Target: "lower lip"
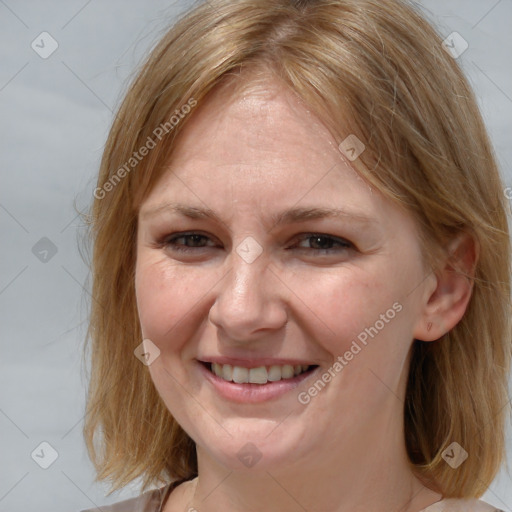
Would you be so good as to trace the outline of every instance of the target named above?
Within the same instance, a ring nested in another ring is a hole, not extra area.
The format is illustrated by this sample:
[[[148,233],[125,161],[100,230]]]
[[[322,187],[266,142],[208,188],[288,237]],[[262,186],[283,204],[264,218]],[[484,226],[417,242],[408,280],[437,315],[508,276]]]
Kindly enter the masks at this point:
[[[316,373],[319,368],[318,365],[314,370],[305,372],[292,378],[273,382],[268,382],[265,384],[241,383],[229,382],[219,377],[206,368],[204,364],[198,362],[199,367],[204,376],[213,386],[218,393],[225,398],[240,403],[259,403],[271,400],[281,396],[297,387],[300,383]]]

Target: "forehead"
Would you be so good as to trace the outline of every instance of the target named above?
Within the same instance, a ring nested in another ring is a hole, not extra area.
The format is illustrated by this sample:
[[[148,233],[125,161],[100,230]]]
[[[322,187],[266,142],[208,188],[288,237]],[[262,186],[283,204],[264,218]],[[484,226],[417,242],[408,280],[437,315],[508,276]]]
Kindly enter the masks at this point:
[[[220,183],[219,179],[227,180],[235,186],[238,179],[244,182],[249,176],[254,186],[258,185],[258,177],[266,184],[284,178],[295,180],[296,189],[300,189],[300,179],[306,178],[306,183],[317,177],[325,175],[328,181],[343,173],[345,185],[350,181],[362,185],[363,181],[351,166],[345,163],[330,132],[302,101],[278,80],[268,77],[264,83],[259,78],[256,82],[233,80],[212,91],[201,106],[193,114],[174,142],[175,146],[171,159],[167,163],[167,168],[178,173],[186,173],[190,179]],[[336,166],[336,172],[330,172]]]
[[[175,149],[164,174],[142,206],[141,213],[156,209],[170,202],[187,203],[191,206],[209,209],[213,213],[221,211],[224,218],[243,211],[250,211],[274,217],[276,213],[292,207],[320,207],[349,209],[352,213],[386,218],[389,223],[392,217],[403,214],[376,190],[372,190],[341,154],[331,133],[306,105],[277,80],[269,78],[264,82],[232,82],[213,91],[202,105],[197,109],[175,141]],[[227,209],[231,210],[230,215],[224,215]]]
[[[274,154],[276,159],[283,155],[290,161],[301,160],[309,161],[324,156],[330,157],[333,162],[339,160],[339,154],[335,142],[327,129],[305,104],[283,84],[270,76],[264,84],[261,80],[255,82],[239,81],[230,82],[214,92],[192,123],[191,130],[205,135],[204,140],[194,141],[196,148],[219,144],[219,151],[213,151],[212,158],[219,157],[224,161],[227,154],[235,161],[252,163],[263,154],[270,160]],[[180,158],[187,148],[182,143],[179,147],[176,157]],[[318,161],[318,165],[325,165],[324,161]],[[332,159],[333,151],[336,157]]]

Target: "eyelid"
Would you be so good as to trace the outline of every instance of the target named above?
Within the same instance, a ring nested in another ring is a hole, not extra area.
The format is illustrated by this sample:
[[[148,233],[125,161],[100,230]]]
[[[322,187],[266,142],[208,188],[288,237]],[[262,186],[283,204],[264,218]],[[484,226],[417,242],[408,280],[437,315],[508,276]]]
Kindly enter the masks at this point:
[[[345,238],[325,233],[317,232],[309,232],[305,233],[302,233],[295,239],[299,241],[305,240],[316,237],[330,239],[338,243],[342,244],[350,246],[346,248],[355,248],[355,244],[349,240]],[[321,248],[316,250],[322,250]]]
[[[197,235],[205,238],[211,241],[215,241],[211,235],[204,233],[200,231],[185,231],[183,232],[175,232],[161,236],[157,241],[158,244],[164,246],[168,244],[173,241],[183,237],[187,237]],[[202,249],[207,247],[199,247],[195,248],[191,247],[188,249]]]
[[[348,239],[326,233],[316,232],[303,232],[294,237],[292,246],[288,250],[293,249],[299,242],[317,237],[333,241],[339,247],[321,249],[302,247],[297,247],[297,250],[320,253],[334,253],[343,250],[357,250],[356,245]],[[211,248],[212,246],[189,247],[185,245],[178,245],[171,243],[183,237],[191,237],[195,235],[202,237],[210,241],[215,241],[210,234],[199,231],[185,231],[168,234],[160,238],[157,242],[159,247],[171,247],[171,250],[184,253]]]

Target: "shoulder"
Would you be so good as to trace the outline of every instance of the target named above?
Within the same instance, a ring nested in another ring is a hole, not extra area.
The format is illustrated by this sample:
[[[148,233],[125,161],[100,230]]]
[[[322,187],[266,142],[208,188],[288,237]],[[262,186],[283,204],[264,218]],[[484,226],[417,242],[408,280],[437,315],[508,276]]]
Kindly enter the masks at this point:
[[[164,501],[174,484],[169,484],[161,488],[148,491],[137,497],[128,499],[109,505],[103,505],[100,507],[96,507],[89,509],[79,511],[81,512],[98,512],[99,509],[103,512],[160,512]]]
[[[504,511],[481,500],[473,498],[471,499],[447,498],[433,504],[420,512],[504,512]]]

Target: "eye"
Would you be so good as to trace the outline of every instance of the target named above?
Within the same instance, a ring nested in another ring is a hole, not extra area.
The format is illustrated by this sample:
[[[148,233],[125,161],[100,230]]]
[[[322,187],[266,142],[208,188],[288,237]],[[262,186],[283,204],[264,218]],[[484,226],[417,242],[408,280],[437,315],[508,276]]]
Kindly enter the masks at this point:
[[[190,232],[186,233],[178,233],[167,235],[158,241],[158,246],[167,248],[173,251],[184,252],[191,252],[217,246],[209,236],[196,232]],[[301,243],[305,241],[310,241],[310,247],[299,247],[299,243],[291,247],[291,249],[297,248],[300,250],[311,251],[319,253],[330,253],[351,250],[355,250],[355,246],[350,242],[344,239],[324,234],[317,234],[310,233],[301,236],[298,240]],[[211,244],[207,245],[210,240]]]
[[[313,247],[306,248],[314,251],[321,252],[329,253],[348,250],[355,249],[355,246],[350,242],[344,239],[323,234],[307,234],[303,236],[298,240],[305,241],[311,240]]]
[[[195,249],[202,249],[206,247],[203,243],[211,240],[208,236],[195,232],[190,233],[179,233],[165,236],[162,240],[159,241],[159,245],[163,247],[167,247],[174,251],[187,252],[193,251]],[[190,246],[186,245],[188,241],[192,245]],[[181,244],[180,241],[184,241],[185,245]]]

